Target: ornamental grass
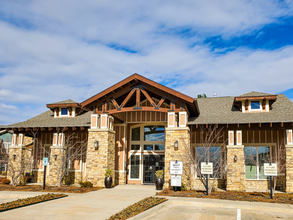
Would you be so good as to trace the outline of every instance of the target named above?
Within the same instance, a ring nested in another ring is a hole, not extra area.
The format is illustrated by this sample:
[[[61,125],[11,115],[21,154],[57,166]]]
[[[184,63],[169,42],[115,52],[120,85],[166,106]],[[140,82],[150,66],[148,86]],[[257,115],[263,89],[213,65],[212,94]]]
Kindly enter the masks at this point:
[[[58,194],[48,193],[49,194],[38,195],[38,196],[26,198],[20,199],[10,202],[0,204],[0,212],[5,211],[12,209],[30,205],[42,202],[60,198],[65,197],[68,195],[59,193]]]
[[[136,215],[146,210],[163,202],[167,201],[167,199],[159,197],[148,197],[134,204],[129,206],[118,213],[114,215],[113,215],[107,220],[122,220],[127,219]]]

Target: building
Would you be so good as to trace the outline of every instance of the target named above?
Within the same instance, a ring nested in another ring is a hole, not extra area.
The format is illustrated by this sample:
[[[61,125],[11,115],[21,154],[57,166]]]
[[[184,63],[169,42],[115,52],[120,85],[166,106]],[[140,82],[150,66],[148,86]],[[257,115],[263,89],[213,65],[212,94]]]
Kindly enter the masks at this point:
[[[7,161],[8,155],[8,151],[9,147],[11,144],[12,136],[13,132],[11,131],[1,130],[3,128],[4,130],[5,126],[0,125],[0,173],[3,171],[7,171],[7,165],[8,159]]]
[[[32,170],[34,181],[41,182],[43,174],[42,157],[49,157],[49,163],[47,174],[47,180],[49,184],[57,184],[61,169],[66,175],[66,181],[77,182],[81,180],[89,180],[95,185],[104,186],[104,176],[106,169],[114,170],[114,184],[150,184],[155,182],[155,170],[164,170],[165,187],[170,187],[170,161],[183,161],[184,172],[182,181],[190,188],[202,188],[203,186],[198,176],[199,162],[208,161],[214,163],[214,173],[211,177],[215,182],[216,186],[230,190],[242,191],[249,189],[268,189],[268,179],[263,174],[263,162],[278,162],[280,167],[277,179],[277,188],[289,192],[293,192],[293,150],[292,136],[293,120],[293,104],[284,94],[276,95],[256,92],[252,92],[234,97],[193,98],[157,83],[137,74],[134,74],[120,82],[80,103],[70,100],[48,104],[49,110],[24,122],[13,124],[5,127],[14,131],[9,153],[10,157],[24,154],[27,145],[23,138],[27,136],[33,138],[32,157]],[[17,164],[21,161],[13,161]]]

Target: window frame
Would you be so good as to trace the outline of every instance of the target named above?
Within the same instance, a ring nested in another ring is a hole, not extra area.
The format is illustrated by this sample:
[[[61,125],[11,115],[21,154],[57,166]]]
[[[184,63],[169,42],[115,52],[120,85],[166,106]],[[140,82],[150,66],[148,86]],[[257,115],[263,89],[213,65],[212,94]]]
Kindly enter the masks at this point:
[[[65,107],[60,107],[59,113],[59,117],[69,117],[69,109]],[[67,114],[65,115],[66,114],[62,114],[62,109],[67,109]]]
[[[254,101],[250,100],[249,103],[249,110],[250,112],[257,111],[262,111],[262,104],[261,100],[252,100]],[[252,109],[251,104],[253,102],[259,102],[259,108],[257,109]]]
[[[270,149],[270,157],[272,157],[272,159],[276,158],[277,153],[277,148],[276,144],[270,143],[265,143],[261,144],[255,144],[252,146],[244,146],[244,165],[245,181],[251,181],[249,180],[256,181],[254,180],[261,181],[268,181],[268,176],[267,179],[260,179],[259,176],[259,166],[258,159],[259,161],[258,151],[258,147],[269,147]],[[256,147],[256,156],[257,154],[256,168],[257,174],[256,172],[257,178],[258,179],[247,179],[246,176],[246,165],[245,161],[246,159],[245,152],[245,148],[247,147]]]
[[[134,180],[138,181],[142,179],[141,176],[142,176],[141,171],[142,165],[141,158],[141,154],[135,153],[134,153],[130,155],[129,160],[129,180]],[[131,158],[133,156],[139,156],[139,166],[138,164],[139,168],[139,178],[131,178],[131,169],[132,171]]]

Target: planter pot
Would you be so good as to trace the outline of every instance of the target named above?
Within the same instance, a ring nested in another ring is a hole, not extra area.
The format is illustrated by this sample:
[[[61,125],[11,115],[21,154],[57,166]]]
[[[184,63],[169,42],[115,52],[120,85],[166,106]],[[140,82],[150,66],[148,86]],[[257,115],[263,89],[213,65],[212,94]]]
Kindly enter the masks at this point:
[[[156,179],[156,184],[155,182],[156,186],[156,190],[162,190],[163,189],[163,185],[164,183],[163,179]]]
[[[112,177],[111,176],[109,177],[105,177],[105,188],[111,188],[112,186]]]

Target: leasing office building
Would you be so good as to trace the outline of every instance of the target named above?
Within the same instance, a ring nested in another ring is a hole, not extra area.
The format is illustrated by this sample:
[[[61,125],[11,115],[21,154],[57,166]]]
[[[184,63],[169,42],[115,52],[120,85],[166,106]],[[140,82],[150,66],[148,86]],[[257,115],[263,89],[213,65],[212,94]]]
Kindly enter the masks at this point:
[[[234,97],[219,97],[195,99],[136,74],[135,74],[90,98],[80,103],[68,100],[47,105],[48,111],[26,121],[8,126],[6,129],[12,129],[14,133],[9,151],[11,156],[20,155],[29,143],[25,144],[23,138],[35,132],[34,141],[42,144],[42,147],[37,147],[32,151],[33,157],[33,172],[34,181],[41,182],[43,173],[42,158],[49,157],[49,165],[47,175],[48,184],[56,184],[56,171],[54,167],[59,158],[58,153],[62,149],[67,149],[65,141],[67,137],[74,133],[82,140],[86,140],[87,146],[85,155],[70,162],[68,166],[70,176],[72,173],[76,182],[81,179],[91,181],[96,185],[104,185],[104,173],[107,168],[115,170],[114,174],[115,184],[143,184],[154,183],[156,170],[165,170],[165,188],[170,184],[169,161],[174,160],[181,160],[186,152],[186,146],[192,149],[204,147],[200,136],[202,127],[215,126],[221,130],[224,143],[214,143],[214,149],[225,145],[226,164],[229,168],[225,176],[219,177],[218,186],[231,190],[262,189],[268,189],[268,182],[266,177],[262,175],[263,164],[260,156],[264,153],[275,158],[281,148],[286,151],[286,161],[291,161],[293,156],[292,130],[293,126],[293,103],[284,95],[276,95],[254,92]],[[287,166],[278,178],[278,188],[288,191],[293,193],[293,166]],[[196,175],[192,173],[191,177],[185,178],[193,189],[202,187]],[[253,153],[253,157],[258,162],[252,166],[246,159],[248,150]],[[178,148],[174,148],[175,142]]]

